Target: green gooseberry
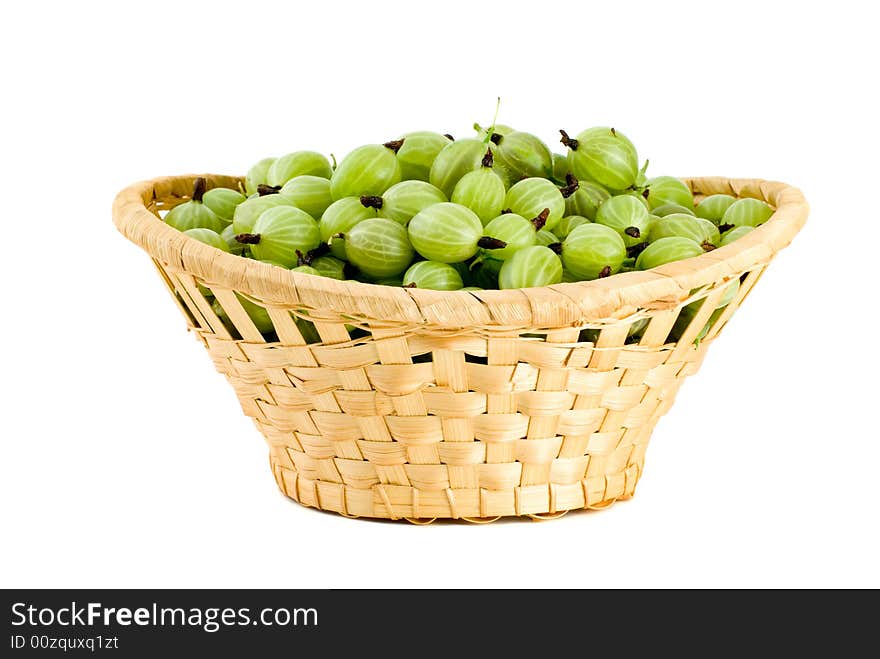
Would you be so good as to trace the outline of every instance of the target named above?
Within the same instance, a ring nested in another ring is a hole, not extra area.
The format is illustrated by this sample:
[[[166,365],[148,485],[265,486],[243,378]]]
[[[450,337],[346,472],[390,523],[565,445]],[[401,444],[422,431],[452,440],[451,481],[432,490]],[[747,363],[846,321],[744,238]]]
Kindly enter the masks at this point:
[[[569,215],[562,218],[559,222],[553,229],[552,233],[560,240],[564,240],[574,228],[583,224],[591,223],[589,219],[583,216],[575,215]]]
[[[728,207],[723,216],[718,228],[723,232],[735,227],[745,226],[756,227],[762,224],[770,218],[774,212],[773,208],[763,201],[751,198],[743,198],[736,201]]]
[[[578,188],[570,195],[565,198],[566,207],[565,211],[566,215],[579,215],[594,221],[596,217],[599,207],[611,197],[610,193],[598,184],[584,180],[578,181]]]
[[[526,288],[552,285],[562,282],[563,268],[562,263],[558,255],[549,247],[534,245],[519,250],[503,263],[500,269],[498,277],[498,284],[500,289]]]
[[[288,198],[294,206],[304,211],[316,219],[320,218],[333,201],[330,191],[330,180],[319,176],[304,174],[293,178],[287,181],[279,191],[279,195]]]
[[[300,209],[292,206],[278,206],[264,211],[254,224],[252,232],[235,236],[239,242],[249,245],[252,256],[256,259],[275,262],[288,268],[297,267],[299,253],[305,253],[317,247],[321,242],[321,233],[317,222],[309,215]]]
[[[715,194],[706,197],[695,206],[695,212],[696,216],[712,221],[716,225],[720,224],[724,214],[729,207],[736,201],[736,198],[727,194]]]
[[[480,219],[485,224],[500,214],[505,201],[506,189],[504,182],[494,169],[494,157],[491,149],[487,149],[481,163],[481,167],[463,175],[455,185],[450,201],[470,208]]]
[[[449,201],[440,189],[423,180],[404,180],[390,187],[382,196],[382,204],[379,210],[379,216],[394,220],[405,226],[409,223],[413,216],[428,206]]]
[[[754,227],[748,226],[741,226],[730,229],[721,235],[719,247],[724,247],[744,236],[754,230]]]
[[[186,235],[200,242],[225,252],[231,252],[227,243],[217,232],[210,229],[202,228],[195,228],[182,232]]]
[[[414,256],[413,248],[408,237],[407,228],[392,220],[384,218],[373,218],[360,221],[344,234],[346,254],[349,261],[367,276],[378,278],[388,278],[398,275],[406,270]]]
[[[396,140],[382,144],[372,144],[359,147],[350,152],[338,165],[331,178],[331,194],[334,200],[352,196],[380,196],[390,187],[401,180],[401,168],[397,158],[397,153],[406,140]]]
[[[401,169],[402,180],[418,180],[427,182],[429,179],[431,167],[439,152],[448,144],[453,141],[449,136],[429,131],[418,131],[408,133],[403,136],[403,144],[398,150],[396,155]]]
[[[246,200],[245,196],[235,189],[222,188],[214,188],[205,192],[202,199],[205,206],[209,208],[226,223],[231,223],[234,215],[235,208]]]
[[[645,242],[652,227],[650,215],[645,207],[636,197],[629,195],[619,195],[608,200],[599,207],[596,217],[596,223],[609,227],[618,232],[627,248]]]
[[[533,177],[524,179],[513,185],[507,192],[504,202],[504,208],[515,214],[528,218],[536,217],[542,213],[544,209],[548,209],[548,215],[543,228],[552,230],[565,214],[565,199],[559,188],[548,179]]]
[[[207,188],[207,179],[200,177],[195,179],[191,199],[176,206],[169,211],[164,220],[167,224],[180,231],[197,228],[205,228],[220,233],[227,224],[202,202]]]
[[[329,179],[333,173],[329,160],[321,154],[313,151],[297,151],[277,158],[269,168],[266,177],[267,184],[273,187],[282,186],[290,180],[298,176],[311,175]]]
[[[648,241],[653,242],[661,238],[673,236],[680,236],[689,238],[701,244],[707,252],[719,245],[720,241],[720,235],[717,227],[710,221],[690,215],[674,213],[661,218],[651,225]]]
[[[669,203],[656,207],[651,210],[652,214],[658,217],[664,217],[668,215],[676,213],[679,214],[685,214],[693,216],[697,216],[693,209],[673,203]]]
[[[506,134],[502,134],[495,131],[490,138],[491,142],[495,145],[495,154],[501,165],[512,174],[511,181],[530,177],[551,177],[553,173],[552,155],[546,144],[533,134],[520,131],[512,131]]]
[[[292,207],[293,205],[291,200],[276,193],[269,193],[267,194],[248,198],[248,199],[237,206],[234,212],[232,225],[235,235],[246,233],[252,233],[254,225],[262,213],[271,208],[282,206]]]
[[[561,131],[563,144],[569,148],[569,162],[572,174],[579,180],[592,180],[611,190],[626,190],[635,184],[639,171],[637,151],[631,141],[613,127],[596,127],[585,130],[578,134],[576,139],[571,139],[565,131]]]
[[[345,260],[346,256],[345,242],[340,236],[347,233],[358,223],[364,220],[378,217],[378,210],[377,206],[381,206],[381,198],[365,196],[361,197],[346,197],[333,202],[325,211],[320,220],[319,225],[322,241],[329,244],[334,257]]]
[[[320,256],[312,259],[309,264],[323,276],[339,280],[345,280],[345,262],[333,256]]]
[[[248,196],[256,194],[258,190],[258,185],[268,185],[268,171],[274,163],[277,158],[269,157],[261,160],[255,164],[248,170],[245,180],[245,191]]]
[[[591,223],[581,225],[573,229],[559,247],[564,267],[578,280],[590,280],[609,276],[618,272],[626,256],[626,246],[620,234],[609,226]]]
[[[457,269],[449,264],[432,261],[420,261],[411,265],[404,274],[402,282],[404,287],[434,290],[456,290],[461,289],[463,285],[462,278]]]
[[[693,194],[690,189],[684,182],[677,178],[669,176],[659,176],[647,180],[645,188],[650,209],[654,209],[667,204],[675,204],[692,210],[694,206]]]
[[[658,239],[647,246],[638,256],[634,266],[639,270],[648,270],[668,263],[701,255],[705,252],[701,244],[688,237],[672,236]]]

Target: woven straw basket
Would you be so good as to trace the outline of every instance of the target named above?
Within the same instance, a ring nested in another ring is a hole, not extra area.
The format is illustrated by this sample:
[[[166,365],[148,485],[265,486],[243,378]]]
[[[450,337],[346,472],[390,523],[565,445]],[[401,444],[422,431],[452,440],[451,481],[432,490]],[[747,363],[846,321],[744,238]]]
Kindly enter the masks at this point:
[[[236,391],[242,407],[267,440],[274,479],[284,494],[302,504],[350,516],[431,521],[440,517],[489,522],[502,516],[554,517],[573,509],[600,509],[634,494],[653,427],[671,405],[682,381],[698,369],[707,349],[755,284],[776,252],[787,245],[806,220],[808,208],[800,190],[778,182],[700,178],[686,180],[698,198],[718,192],[765,200],[777,210],[769,221],[729,246],[645,272],[630,272],[599,280],[530,289],[444,292],[390,287],[304,275],[221,252],[185,236],[160,220],[158,213],[188,199],[195,176],[175,176],[139,183],[120,192],[112,210],[118,230],[149,253],[191,328]],[[701,297],[706,299],[677,343],[664,343],[682,306]],[[265,307],[276,330],[270,337],[259,333],[235,293]],[[695,341],[731,280],[740,278],[740,289],[702,340]],[[321,342],[306,343],[295,318],[312,320]],[[208,175],[208,187],[239,187],[240,177]],[[630,325],[649,319],[641,338],[626,340]],[[228,315],[226,324],[213,312],[206,287]]]

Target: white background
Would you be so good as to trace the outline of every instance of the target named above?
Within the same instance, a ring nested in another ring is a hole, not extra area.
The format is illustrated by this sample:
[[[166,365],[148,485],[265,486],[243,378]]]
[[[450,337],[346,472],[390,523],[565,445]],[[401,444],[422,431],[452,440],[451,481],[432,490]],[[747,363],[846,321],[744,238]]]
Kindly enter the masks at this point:
[[[2,455],[0,459],[0,587],[429,587],[880,586],[878,563],[878,270],[878,181],[877,17],[864,15],[871,3],[724,3],[445,2],[175,3],[16,3],[7,7],[0,27],[2,215]],[[782,180],[801,186],[813,206],[808,226],[772,266],[656,430],[636,497],[603,513],[573,513],[557,521],[415,527],[407,524],[355,521],[301,507],[281,496],[271,478],[264,444],[172,303],[144,253],[117,234],[109,219],[113,195],[126,184],[158,175],[193,172],[240,173],[261,157],[307,148],[341,155],[359,143],[382,141],[419,128],[466,135],[473,121],[489,122],[498,94],[503,100],[500,121],[537,133],[558,149],[556,129],[612,124],[633,139],[655,174],[742,176]]]

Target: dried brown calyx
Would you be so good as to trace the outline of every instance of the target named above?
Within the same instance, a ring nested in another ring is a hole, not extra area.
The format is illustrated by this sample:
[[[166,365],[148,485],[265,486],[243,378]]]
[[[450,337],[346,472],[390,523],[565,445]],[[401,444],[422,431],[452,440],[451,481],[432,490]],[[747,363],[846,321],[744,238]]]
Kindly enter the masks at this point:
[[[624,233],[629,236],[633,238],[641,238],[641,232],[639,228],[634,226],[631,226],[624,229]]]
[[[452,134],[447,133],[442,135],[451,141],[455,141],[455,139]]]
[[[612,272],[612,268],[608,265],[607,265],[601,269],[598,274],[599,279],[600,278],[604,278],[610,276]]]
[[[498,239],[486,236],[482,236],[477,242],[477,246],[483,249],[501,249],[507,246],[506,242]]]
[[[548,245],[547,247],[556,253],[556,254],[561,255],[563,250],[563,242],[556,242]]]
[[[648,242],[644,242],[628,247],[626,251],[627,257],[631,258],[636,257],[648,246]]]
[[[579,145],[578,139],[571,138],[565,130],[560,129],[561,138],[560,142],[565,146],[573,151],[576,151]]]
[[[565,186],[561,187],[560,191],[563,197],[563,198],[567,198],[574,194],[579,188],[579,181],[571,173],[567,173],[565,177]]]
[[[712,244],[707,240],[701,243],[701,245],[702,249],[706,252],[716,249],[716,245]]]
[[[282,186],[272,186],[265,184],[259,184],[257,187],[257,192],[260,197],[278,193]]]
[[[383,206],[383,200],[381,196],[369,195],[364,195],[360,197],[360,202],[364,207],[373,208],[379,211]]]
[[[261,234],[246,233],[242,233],[235,236],[235,240],[239,243],[244,244],[258,244],[261,239]]]
[[[192,200],[198,202],[202,202],[204,194],[207,190],[207,179],[203,177],[199,177],[195,179],[193,186]]]
[[[720,233],[723,233],[733,228],[734,228],[735,225],[727,223],[723,224],[720,224],[718,227]]]
[[[500,144],[504,137],[500,134],[495,132],[492,132],[490,136],[490,140],[493,144],[498,145]]]
[[[400,149],[403,145],[405,140],[402,137],[401,139],[389,141],[383,144],[383,146],[391,150],[396,154]]]
[[[536,231],[540,231],[545,225],[549,217],[550,212],[550,208],[544,208],[536,217],[530,220],[534,227]]]
[[[481,163],[482,167],[488,168],[492,168],[494,165],[494,157],[491,149],[487,149],[486,153],[483,157]]]

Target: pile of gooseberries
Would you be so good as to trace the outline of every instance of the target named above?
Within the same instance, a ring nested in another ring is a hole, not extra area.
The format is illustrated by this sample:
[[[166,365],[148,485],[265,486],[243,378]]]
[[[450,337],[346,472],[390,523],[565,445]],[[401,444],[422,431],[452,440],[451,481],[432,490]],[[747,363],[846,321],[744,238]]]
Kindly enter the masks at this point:
[[[433,290],[464,290],[524,288],[603,278],[621,272],[654,268],[730,244],[770,218],[774,209],[763,201],[715,193],[697,202],[685,182],[670,176],[647,177],[632,141],[613,127],[593,127],[574,135],[559,131],[566,153],[555,153],[537,136],[495,123],[487,128],[475,125],[476,134],[455,140],[451,135],[420,130],[386,142],[359,146],[337,163],[314,151],[298,151],[256,162],[238,190],[208,187],[205,178],[196,179],[191,199],[174,207],[163,218],[169,225],[214,248],[308,275]]]

